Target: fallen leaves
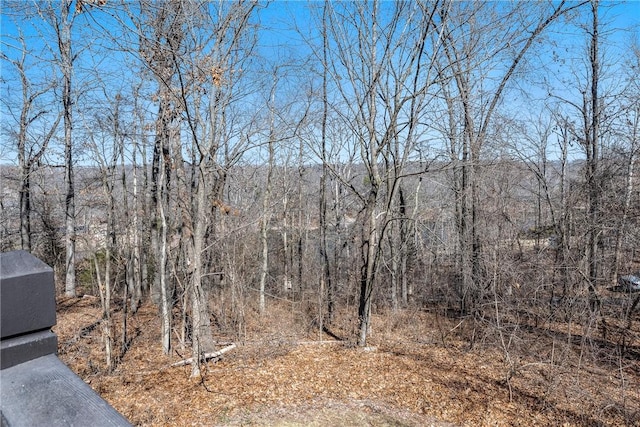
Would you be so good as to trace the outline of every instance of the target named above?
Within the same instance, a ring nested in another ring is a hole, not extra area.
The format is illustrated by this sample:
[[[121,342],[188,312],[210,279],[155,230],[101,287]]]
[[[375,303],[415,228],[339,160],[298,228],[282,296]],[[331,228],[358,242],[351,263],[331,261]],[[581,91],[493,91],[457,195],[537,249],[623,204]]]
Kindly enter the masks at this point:
[[[127,324],[142,331],[111,375],[103,374],[100,333],[97,329],[74,342],[78,331],[99,316],[99,308],[94,304],[83,301],[72,304],[62,302],[57,327],[61,349],[60,357],[82,376],[108,401],[132,422],[139,425],[262,425],[282,422],[288,425],[441,425],[446,422],[462,425],[574,425],[595,423],[620,424],[631,415],[640,416],[638,366],[620,371],[593,366],[580,370],[573,364],[555,365],[522,358],[522,369],[511,378],[512,400],[504,377],[507,370],[500,352],[488,347],[468,350],[465,342],[449,336],[447,347],[428,339],[430,320],[427,314],[411,314],[413,327],[403,326],[403,322],[372,337],[372,347],[367,350],[339,345],[295,345],[296,338],[303,341],[311,339],[301,333],[288,335],[280,329],[261,330],[256,324],[250,325],[254,334],[218,362],[207,364],[202,380],[190,380],[190,367],[169,368],[170,364],[180,359],[178,355],[166,356],[161,353],[156,310],[146,305]],[[278,337],[273,341],[256,341],[266,336]],[[278,325],[266,319],[262,325]]]

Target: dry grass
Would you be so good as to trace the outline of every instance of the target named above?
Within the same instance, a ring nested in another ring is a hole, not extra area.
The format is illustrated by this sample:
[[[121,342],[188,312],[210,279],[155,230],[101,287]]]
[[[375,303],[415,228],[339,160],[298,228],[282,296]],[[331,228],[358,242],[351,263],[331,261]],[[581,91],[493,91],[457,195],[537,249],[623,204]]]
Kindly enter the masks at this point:
[[[146,304],[127,324],[131,345],[112,373],[105,373],[100,327],[91,328],[99,319],[99,300],[85,299],[59,300],[58,326],[60,358],[133,423],[139,425],[318,425],[377,425],[382,426],[461,425],[633,425],[640,422],[640,362],[637,358],[620,356],[615,363],[605,363],[587,353],[585,345],[534,331],[519,330],[517,338],[521,345],[507,348],[496,345],[492,338],[495,332],[483,331],[485,339],[470,350],[467,338],[474,330],[470,320],[454,320],[415,310],[375,316],[369,349],[360,349],[346,343],[314,345],[295,343],[321,338],[313,322],[286,303],[274,303],[263,318],[253,310],[247,308],[244,337],[236,349],[219,362],[209,364],[202,380],[189,379],[190,367],[170,368],[170,364],[180,359],[178,352],[164,357],[160,347],[158,318],[154,307]],[[336,335],[348,334],[352,325],[346,315],[338,317]],[[219,335],[219,341],[236,341],[238,336]],[[184,356],[190,356],[188,349],[178,350]]]

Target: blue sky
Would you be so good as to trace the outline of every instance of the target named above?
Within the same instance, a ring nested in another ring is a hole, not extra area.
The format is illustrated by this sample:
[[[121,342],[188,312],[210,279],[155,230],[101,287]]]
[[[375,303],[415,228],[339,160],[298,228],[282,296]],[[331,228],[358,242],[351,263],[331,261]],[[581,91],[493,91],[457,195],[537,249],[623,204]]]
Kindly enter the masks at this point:
[[[315,31],[308,11],[309,3],[305,1],[272,1],[265,7],[261,7],[255,20],[262,26],[258,42],[260,54],[266,59],[286,58],[306,55],[310,53],[303,39],[314,36]],[[623,61],[627,52],[627,47],[633,38],[638,38],[638,28],[640,24],[640,0],[620,2],[602,2],[603,10],[602,23],[606,26],[605,33],[608,39],[602,48],[611,62]],[[16,57],[19,53],[14,41],[20,26],[35,56],[30,62],[35,66],[29,70],[32,77],[36,82],[40,76],[48,80],[54,72],[54,67],[36,58],[47,55],[45,45],[52,42],[51,35],[42,32],[44,27],[40,25],[34,20],[28,21],[2,12],[1,24],[2,52],[11,57]],[[116,77],[113,81],[117,84],[128,84],[125,78],[133,72],[121,63],[128,59],[120,54],[113,54],[108,62],[81,51],[81,56],[77,66],[87,69],[99,69]],[[553,36],[562,46],[557,50],[561,58],[565,55],[580,56],[586,45],[584,33],[574,26],[570,26]],[[4,84],[16,74],[6,62],[2,60],[2,97],[16,101],[20,95],[13,84]],[[96,37],[95,22],[91,22],[94,42],[107,45],[116,28],[106,18],[102,30],[102,37]],[[78,17],[76,37],[83,39],[83,28],[88,26],[84,19],[95,19],[97,15],[83,14]],[[3,104],[2,109],[3,115],[2,120],[5,124],[10,120]],[[11,156],[11,152],[0,146],[2,157]],[[312,6],[321,6],[322,2],[315,2]],[[635,28],[631,31],[618,31],[624,29]],[[568,93],[573,89],[567,88]],[[46,122],[41,127],[46,127]],[[135,34],[131,40],[135,40]],[[559,64],[560,74],[562,70]]]
[[[260,23],[264,28],[259,42],[263,49],[276,49],[283,45],[298,46],[302,49],[301,37],[292,27],[296,24],[304,36],[309,36],[312,32],[308,9],[309,5],[320,6],[323,2],[317,2],[276,0],[271,2],[265,7],[261,7],[258,13]],[[624,1],[602,1],[604,14],[601,19],[609,28],[614,29],[640,27],[640,0],[628,0]],[[1,19],[0,32],[3,39],[2,50],[8,54],[7,44],[9,39],[17,36],[18,32],[16,22],[27,37],[40,37],[38,33],[28,21],[10,16],[6,13],[1,13]],[[620,33],[615,39],[621,39],[625,36]],[[578,37],[569,33],[567,37]],[[5,1],[0,7],[6,8]]]

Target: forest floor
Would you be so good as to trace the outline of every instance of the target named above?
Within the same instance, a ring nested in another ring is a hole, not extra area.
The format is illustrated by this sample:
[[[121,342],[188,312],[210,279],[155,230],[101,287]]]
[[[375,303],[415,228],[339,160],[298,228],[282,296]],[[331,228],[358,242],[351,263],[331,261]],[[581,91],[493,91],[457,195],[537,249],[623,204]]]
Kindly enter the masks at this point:
[[[640,319],[636,319],[636,331],[632,331],[630,351],[616,355],[581,334],[558,325],[477,328],[471,320],[453,319],[418,310],[375,315],[369,347],[360,349],[346,341],[331,342],[335,337],[319,333],[317,325],[300,327],[301,312],[287,308],[284,303],[272,306],[262,318],[255,310],[246,309],[242,340],[218,361],[207,363],[202,379],[190,379],[191,366],[174,367],[170,364],[191,356],[174,335],[176,348],[171,355],[162,355],[157,308],[146,304],[128,320],[128,350],[122,354],[111,374],[105,370],[99,299],[92,297],[58,300],[58,319],[59,357],[135,425],[205,425],[340,426],[551,425],[640,425],[640,329]],[[121,313],[114,313],[114,334],[121,340]],[[221,343],[233,341],[228,333],[216,337]],[[337,321],[336,336],[347,330]]]

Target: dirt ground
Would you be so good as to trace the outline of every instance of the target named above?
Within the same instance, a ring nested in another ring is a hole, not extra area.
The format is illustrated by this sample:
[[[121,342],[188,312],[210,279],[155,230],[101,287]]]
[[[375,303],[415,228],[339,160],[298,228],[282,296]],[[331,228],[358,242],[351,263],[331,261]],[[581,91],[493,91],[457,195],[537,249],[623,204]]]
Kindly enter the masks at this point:
[[[54,329],[59,338],[59,357],[135,425],[205,426],[329,426],[404,426],[589,425],[640,425],[640,362],[637,349],[627,354],[603,356],[596,344],[577,339],[578,335],[560,328],[552,335],[550,325],[545,325],[545,333],[520,327],[517,334],[506,329],[489,333],[472,328],[470,320],[452,319],[416,310],[375,316],[369,348],[360,348],[298,326],[297,314],[286,308],[275,306],[263,317],[251,310],[247,311],[243,340],[220,360],[207,363],[203,379],[190,379],[190,366],[171,367],[172,363],[191,356],[188,348],[182,349],[176,335],[172,355],[163,355],[160,347],[159,322],[155,307],[146,304],[127,323],[128,351],[119,347],[116,368],[110,374],[105,369],[99,303],[95,297],[58,300],[58,324]],[[122,316],[115,312],[113,333],[119,343],[122,338]],[[218,338],[222,348],[231,338],[222,334]],[[474,347],[469,346],[469,334],[476,334]]]

